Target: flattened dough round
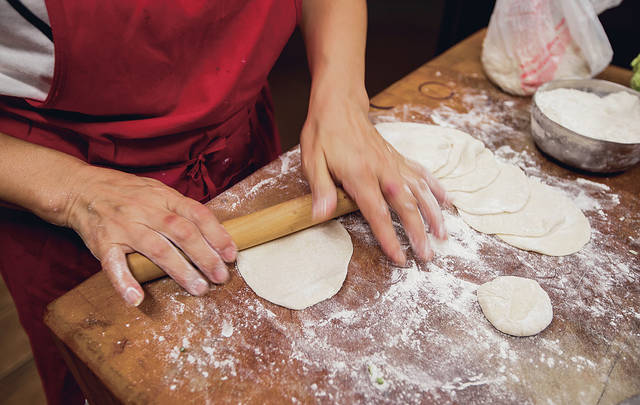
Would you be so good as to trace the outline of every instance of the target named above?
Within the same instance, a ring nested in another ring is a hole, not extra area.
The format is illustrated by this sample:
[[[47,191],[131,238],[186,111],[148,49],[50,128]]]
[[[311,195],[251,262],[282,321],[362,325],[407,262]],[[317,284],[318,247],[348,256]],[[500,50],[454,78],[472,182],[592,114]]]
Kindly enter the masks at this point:
[[[456,177],[446,177],[439,180],[447,191],[453,191],[474,192],[486,187],[495,180],[500,172],[500,169],[491,151],[485,148],[476,157],[476,166],[474,170],[462,176]]]
[[[543,330],[550,324],[553,317],[551,302],[548,295],[535,280],[512,276],[501,276],[480,286],[477,290],[477,298],[484,314],[494,327],[504,333],[515,336],[528,336],[536,334]]]
[[[458,165],[454,168],[455,169],[443,178],[457,178],[468,174],[472,172],[476,169],[478,155],[484,150],[484,144],[468,135],[467,136]]]
[[[407,158],[415,161],[423,166],[432,172],[437,170],[447,164],[452,146],[449,129],[432,125],[406,122],[391,122],[389,123],[381,123],[374,125],[379,133],[400,153]]]
[[[552,188],[533,179],[529,179],[531,193],[527,202],[523,208],[517,212],[482,215],[469,214],[461,209],[459,212],[464,221],[473,228],[480,232],[491,234],[495,233],[523,236],[542,236],[564,221],[562,213],[557,209],[558,205],[563,203],[561,194]]]
[[[500,172],[494,181],[484,188],[472,193],[462,192],[450,192],[453,204],[458,208],[472,214],[495,214],[505,212],[516,212],[523,208],[529,198],[530,189],[528,180],[522,170],[515,166],[510,164],[499,163]]]
[[[580,209],[570,200],[566,197],[558,193],[560,197],[555,209],[560,215],[564,217],[564,221],[562,222],[545,235],[537,237],[531,237],[500,234],[496,234],[505,242],[520,249],[532,251],[552,256],[563,256],[572,254],[578,252],[590,240],[591,230],[589,222]]]
[[[461,131],[450,128],[442,127],[437,127],[443,130],[447,130],[452,144],[448,159],[446,164],[437,170],[434,171],[434,175],[438,178],[442,178],[452,174],[456,168],[460,165],[460,163],[463,158],[463,154],[466,148],[467,143],[471,141],[476,141],[471,136]]]
[[[266,243],[239,252],[237,259],[238,270],[246,282],[257,295],[273,303],[292,309],[301,310],[331,297],[339,291],[346,277],[348,265],[353,251],[353,247],[350,236],[343,226],[337,221],[329,221],[324,223]]]

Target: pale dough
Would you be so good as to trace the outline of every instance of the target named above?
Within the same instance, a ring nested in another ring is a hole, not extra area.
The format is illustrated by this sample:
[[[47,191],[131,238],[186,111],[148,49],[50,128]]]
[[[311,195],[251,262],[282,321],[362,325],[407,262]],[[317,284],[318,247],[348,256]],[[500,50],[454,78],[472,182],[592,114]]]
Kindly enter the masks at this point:
[[[442,167],[435,171],[434,170],[434,175],[439,178],[445,177],[453,172],[459,164],[460,162],[467,143],[471,137],[467,134],[461,131],[450,129],[450,137],[452,144],[447,163]]]
[[[504,333],[515,336],[528,336],[536,334],[542,331],[551,323],[553,316],[551,302],[548,295],[535,280],[512,276],[501,276],[480,286],[477,291],[477,299],[485,316],[494,327]]]
[[[476,156],[476,166],[474,170],[462,176],[450,178],[446,177],[439,180],[447,191],[453,191],[474,192],[486,187],[495,180],[500,172],[499,167],[491,151],[486,148]]]
[[[521,210],[511,213],[504,213],[485,215],[474,215],[459,209],[460,215],[467,224],[478,231],[489,234],[506,234],[522,236],[543,236],[564,220],[563,213],[557,209],[562,202],[563,196],[552,188],[535,180],[529,179],[531,193],[527,202]]]
[[[569,255],[577,252],[590,240],[591,232],[590,224],[580,209],[570,200],[561,195],[555,209],[558,213],[564,217],[564,221],[559,224],[548,233],[542,236],[536,237],[531,237],[511,235],[497,234],[504,242],[521,249],[532,251],[552,256],[560,256]]]
[[[468,174],[472,172],[476,169],[478,155],[484,150],[484,144],[468,135],[458,164],[453,171],[443,177],[446,178],[457,178]]]
[[[350,236],[343,226],[337,221],[330,221],[243,251],[238,252],[237,265],[238,269],[245,281],[257,295],[273,303],[292,309],[301,310],[333,296],[339,291],[346,277],[348,267],[353,251],[353,247]]]
[[[529,183],[524,173],[517,167],[513,165],[499,163],[500,172],[494,181],[484,188],[472,193],[462,192],[448,192],[454,205],[458,208],[472,214],[495,214],[505,212],[516,212],[523,208],[529,198],[530,190]]]
[[[400,153],[407,158],[415,161],[423,166],[432,172],[438,170],[448,162],[452,142],[449,137],[450,133],[449,129],[431,125],[415,123],[400,122],[382,123],[374,125],[382,137],[388,142]]]
[[[567,255],[577,252],[589,241],[591,232],[589,222],[575,204],[559,192],[534,180],[529,180],[519,168],[510,164],[498,163],[491,152],[479,141],[464,132],[449,128],[415,123],[396,122],[376,124],[376,128],[399,152],[429,169],[441,182],[465,222],[478,231],[490,234],[495,234],[507,243],[518,248],[555,256]]]

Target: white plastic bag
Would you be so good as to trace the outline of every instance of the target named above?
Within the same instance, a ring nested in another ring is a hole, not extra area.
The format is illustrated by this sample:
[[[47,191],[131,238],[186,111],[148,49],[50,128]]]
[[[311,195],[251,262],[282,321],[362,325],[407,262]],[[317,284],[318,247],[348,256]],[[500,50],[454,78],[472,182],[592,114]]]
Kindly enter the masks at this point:
[[[541,85],[553,79],[571,77],[585,78],[594,76],[602,71],[610,62],[614,53],[596,14],[606,9],[620,4],[621,0],[497,0],[483,45],[482,58],[484,69],[490,80],[509,93],[521,95],[532,94]]]

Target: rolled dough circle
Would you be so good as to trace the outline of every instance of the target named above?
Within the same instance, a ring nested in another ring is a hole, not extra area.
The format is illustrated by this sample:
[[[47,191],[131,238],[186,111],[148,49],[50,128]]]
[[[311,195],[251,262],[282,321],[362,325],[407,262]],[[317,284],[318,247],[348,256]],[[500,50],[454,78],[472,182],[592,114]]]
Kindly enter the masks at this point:
[[[485,149],[483,143],[466,134],[466,139],[460,158],[458,165],[448,174],[443,178],[458,178],[473,172],[476,168],[478,155]]]
[[[432,172],[437,170],[447,164],[452,146],[452,143],[449,137],[451,133],[449,129],[432,125],[406,122],[377,123],[375,127],[381,135],[388,142],[400,153],[407,158],[415,161],[423,166]]]
[[[449,177],[441,178],[440,181],[447,191],[453,191],[474,192],[486,187],[495,180],[500,172],[500,169],[491,151],[486,148],[476,156],[476,161],[475,170],[459,177]]]
[[[546,234],[559,224],[564,221],[563,213],[556,208],[562,203],[563,196],[552,188],[535,180],[529,179],[531,193],[527,202],[521,210],[511,213],[505,213],[482,215],[469,214],[463,210],[458,211],[464,221],[477,231],[489,234],[503,234],[523,236],[541,236]]]
[[[477,299],[485,316],[494,327],[504,333],[515,336],[529,336],[539,333],[550,324],[553,317],[551,302],[548,295],[535,280],[512,276],[501,276],[480,286],[477,290]]]
[[[516,212],[523,208],[529,198],[530,190],[528,179],[522,170],[513,165],[499,163],[500,172],[494,181],[484,188],[472,193],[462,192],[450,192],[453,203],[456,207],[472,214],[495,214],[505,212]]]
[[[448,159],[446,164],[437,170],[434,171],[434,175],[438,178],[442,178],[448,176],[453,173],[456,168],[460,165],[461,160],[463,160],[463,154],[466,148],[467,143],[471,141],[476,141],[471,136],[461,131],[459,131],[451,128],[441,127],[440,128],[449,132],[448,136],[451,140],[452,144]]]
[[[257,295],[273,303],[292,309],[301,310],[333,296],[339,291],[346,277],[348,265],[353,251],[353,247],[350,236],[344,227],[337,221],[330,221],[239,252],[237,260],[237,267],[244,280]]]
[[[499,234],[496,235],[507,243],[515,247],[525,250],[533,251],[547,255],[554,256],[563,256],[572,254],[580,251],[585,244],[589,242],[591,234],[591,230],[589,222],[582,212],[573,202],[561,194],[555,209],[560,215],[564,217],[564,221],[559,224],[546,234],[538,237],[533,237]]]

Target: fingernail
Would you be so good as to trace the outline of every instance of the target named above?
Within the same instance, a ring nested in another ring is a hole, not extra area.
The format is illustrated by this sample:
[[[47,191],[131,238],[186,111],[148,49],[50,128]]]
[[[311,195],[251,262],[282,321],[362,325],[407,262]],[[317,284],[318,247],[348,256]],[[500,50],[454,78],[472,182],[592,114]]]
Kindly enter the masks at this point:
[[[194,281],[193,285],[194,295],[201,296],[199,295],[204,295],[209,289],[209,284],[204,280],[200,278],[199,278]]]
[[[223,283],[227,281],[229,277],[229,273],[226,266],[224,264],[218,265],[214,271],[214,277],[216,278],[216,282],[219,283]]]
[[[132,287],[128,287],[126,290],[125,295],[125,300],[128,304],[136,307],[140,305],[143,300],[143,296],[139,291]]]
[[[223,250],[222,255],[223,259],[227,262],[231,262],[235,261],[237,252],[237,249],[234,243],[232,241],[232,244]]]

